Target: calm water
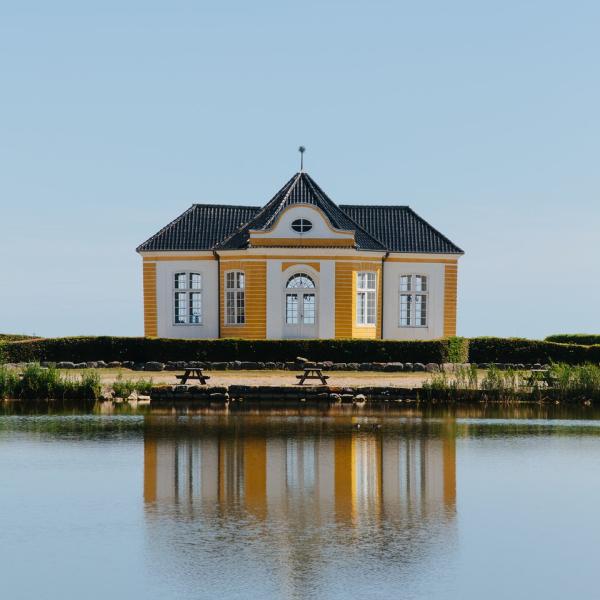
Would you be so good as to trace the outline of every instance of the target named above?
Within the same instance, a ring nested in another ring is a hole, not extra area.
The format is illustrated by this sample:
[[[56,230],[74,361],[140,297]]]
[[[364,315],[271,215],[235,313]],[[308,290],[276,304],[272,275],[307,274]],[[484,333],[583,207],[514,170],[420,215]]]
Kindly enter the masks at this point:
[[[432,599],[598,598],[600,535],[600,424],[591,411],[525,409],[420,413],[312,412],[174,415],[12,414],[6,408],[0,419],[0,567],[2,599],[132,598],[155,599]]]

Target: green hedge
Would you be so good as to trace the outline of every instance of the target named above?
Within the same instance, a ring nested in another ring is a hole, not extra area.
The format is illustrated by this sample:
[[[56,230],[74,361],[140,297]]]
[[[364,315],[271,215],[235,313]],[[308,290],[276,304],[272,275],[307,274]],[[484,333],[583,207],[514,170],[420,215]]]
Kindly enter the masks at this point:
[[[482,337],[469,339],[469,356],[470,362],[481,363],[542,363],[559,362],[571,364],[600,363],[600,345],[593,345],[589,346],[573,344],[566,344],[548,341],[531,340],[518,338],[505,338]]]
[[[129,360],[137,362],[156,361],[231,361],[235,360],[254,361],[292,361],[299,355],[315,361],[328,360],[339,362],[418,362],[426,363],[466,362],[468,355],[468,341],[462,338],[454,338],[426,341],[346,340],[245,340],[237,339],[191,340],[133,337],[68,337],[40,339],[8,343],[3,345],[4,361],[12,362],[48,361],[52,362],[67,361],[81,362],[103,360],[108,362]]]
[[[30,339],[38,339],[34,336],[25,335],[19,334],[4,334],[0,333],[0,343],[3,342],[18,341]]]
[[[558,334],[546,337],[545,341],[567,344],[590,345],[600,345],[600,335],[596,334]]]

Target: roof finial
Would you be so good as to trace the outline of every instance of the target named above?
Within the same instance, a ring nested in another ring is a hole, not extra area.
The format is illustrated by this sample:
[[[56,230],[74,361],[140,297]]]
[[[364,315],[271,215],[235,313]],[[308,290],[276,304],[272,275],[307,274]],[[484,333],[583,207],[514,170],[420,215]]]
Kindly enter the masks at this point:
[[[301,156],[300,171],[303,172],[303,155],[306,149],[303,145],[298,148],[298,152],[299,151]]]

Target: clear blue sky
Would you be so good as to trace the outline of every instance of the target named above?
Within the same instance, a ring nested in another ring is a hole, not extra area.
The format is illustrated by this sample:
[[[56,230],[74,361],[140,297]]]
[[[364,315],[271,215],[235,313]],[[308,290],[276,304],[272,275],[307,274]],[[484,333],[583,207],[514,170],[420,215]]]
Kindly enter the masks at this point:
[[[459,334],[539,337],[555,332],[600,332],[600,35],[600,4],[596,1],[314,2],[252,1],[25,1],[0,4],[0,331],[46,335],[113,334],[142,334],[141,261],[134,247],[195,202],[262,204],[298,169],[297,145],[305,144],[307,169],[337,203],[407,203],[467,251],[459,270]]]

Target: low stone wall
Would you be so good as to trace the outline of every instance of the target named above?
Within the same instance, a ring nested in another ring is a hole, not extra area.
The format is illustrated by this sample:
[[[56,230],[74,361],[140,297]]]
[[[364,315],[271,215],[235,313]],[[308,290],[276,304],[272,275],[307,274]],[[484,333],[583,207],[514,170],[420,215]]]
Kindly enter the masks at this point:
[[[307,361],[301,362],[275,362],[231,361],[227,362],[175,361],[164,363],[152,361],[153,362],[138,363],[131,361],[117,361],[107,362],[101,361],[76,362],[66,361],[55,363],[41,362],[42,366],[55,366],[61,369],[100,369],[104,368],[154,372],[167,371],[181,371],[187,368],[198,368],[209,371],[242,370],[281,370],[298,371],[305,367],[314,367],[329,371],[361,371],[384,372],[438,372],[443,371],[450,372],[459,367],[470,367],[470,364],[458,365],[451,363],[440,364],[434,363],[367,362],[359,363],[348,363],[328,361],[318,362]],[[481,369],[487,369],[493,366],[501,370],[513,369],[518,370],[524,370],[548,368],[548,365],[537,364],[493,363],[482,363],[474,366]]]
[[[315,386],[255,386],[247,385],[213,386],[176,385],[156,387],[152,389],[150,398],[152,406],[179,406],[189,404],[201,404],[239,402],[271,402],[279,404],[292,403],[338,403],[361,404],[368,402],[384,402],[417,399],[417,389],[383,386],[359,386],[347,387],[323,385]]]

